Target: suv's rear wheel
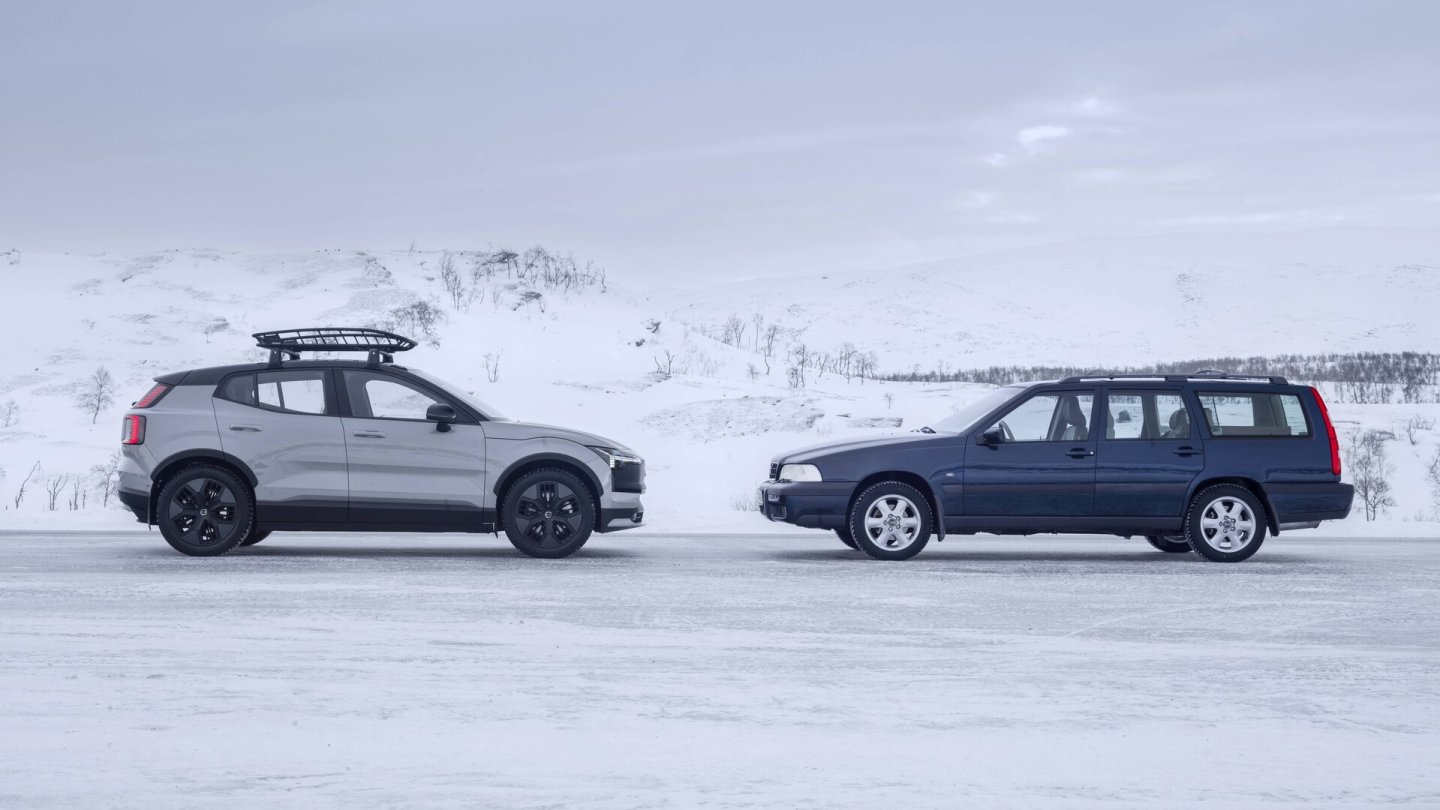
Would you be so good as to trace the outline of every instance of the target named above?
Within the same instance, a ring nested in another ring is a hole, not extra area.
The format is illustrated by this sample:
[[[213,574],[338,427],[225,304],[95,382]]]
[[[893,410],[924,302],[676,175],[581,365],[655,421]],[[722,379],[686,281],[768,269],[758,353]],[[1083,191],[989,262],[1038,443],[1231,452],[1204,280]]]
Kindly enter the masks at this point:
[[[906,560],[918,554],[928,542],[932,526],[931,510],[925,497],[910,485],[895,481],[885,481],[870,486],[856,498],[849,515],[849,530],[859,549],[874,558],[884,560]]]
[[[1172,553],[1188,553],[1192,550],[1188,542],[1183,535],[1150,535],[1145,537],[1146,541],[1154,548],[1163,552]]]
[[[271,531],[256,531],[252,529],[249,535],[239,545],[243,547],[255,545],[270,536]]]
[[[157,521],[163,537],[176,550],[191,556],[217,556],[231,550],[241,543],[250,532],[253,520],[253,495],[247,483],[230,471],[220,467],[202,464],[186,467],[167,480],[157,498]]]
[[[1264,510],[1253,493],[1243,487],[1227,484],[1208,487],[1194,496],[1185,520],[1186,537],[1192,549],[1207,560],[1218,562],[1238,562],[1250,558],[1260,547],[1266,534],[1266,520]]]
[[[834,529],[835,533],[842,543],[851,549],[859,550],[848,526]]]
[[[574,474],[558,468],[542,468],[524,474],[508,487],[503,502],[503,521],[508,539],[518,550],[532,557],[557,558],[568,556],[582,547],[588,539],[594,527],[596,506],[589,490]]]

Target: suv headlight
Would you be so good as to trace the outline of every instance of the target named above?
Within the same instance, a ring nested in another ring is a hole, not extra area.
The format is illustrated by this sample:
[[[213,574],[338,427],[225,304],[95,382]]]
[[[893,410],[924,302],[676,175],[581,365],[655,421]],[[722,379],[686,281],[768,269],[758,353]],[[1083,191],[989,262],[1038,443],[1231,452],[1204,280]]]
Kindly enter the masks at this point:
[[[624,465],[631,464],[643,464],[643,459],[631,453],[613,448],[597,446],[588,447],[605,459],[607,464],[612,470]]]
[[[779,480],[783,482],[819,482],[823,480],[820,471],[815,465],[803,464],[784,464],[781,469],[779,475]]]

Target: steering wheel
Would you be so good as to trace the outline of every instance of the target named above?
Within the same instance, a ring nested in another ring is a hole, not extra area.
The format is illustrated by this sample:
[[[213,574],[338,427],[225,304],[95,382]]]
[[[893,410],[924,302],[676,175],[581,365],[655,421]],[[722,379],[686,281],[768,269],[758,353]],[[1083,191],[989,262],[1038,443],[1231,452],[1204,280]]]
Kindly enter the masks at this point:
[[[1013,442],[1015,439],[1013,433],[1006,422],[1002,420],[999,424],[1006,442]]]

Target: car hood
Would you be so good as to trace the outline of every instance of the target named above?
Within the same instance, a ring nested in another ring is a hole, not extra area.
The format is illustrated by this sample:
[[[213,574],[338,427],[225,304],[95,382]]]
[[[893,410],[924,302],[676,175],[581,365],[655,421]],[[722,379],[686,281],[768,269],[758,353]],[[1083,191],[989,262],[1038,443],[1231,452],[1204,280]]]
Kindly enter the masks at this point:
[[[486,439],[525,440],[540,438],[555,438],[574,442],[582,445],[596,447],[606,447],[628,453],[635,452],[619,442],[594,434],[562,427],[519,421],[486,421],[484,425]]]
[[[923,443],[935,439],[933,434],[895,434],[837,440],[804,447],[775,456],[773,461],[784,463],[807,463],[840,453]]]

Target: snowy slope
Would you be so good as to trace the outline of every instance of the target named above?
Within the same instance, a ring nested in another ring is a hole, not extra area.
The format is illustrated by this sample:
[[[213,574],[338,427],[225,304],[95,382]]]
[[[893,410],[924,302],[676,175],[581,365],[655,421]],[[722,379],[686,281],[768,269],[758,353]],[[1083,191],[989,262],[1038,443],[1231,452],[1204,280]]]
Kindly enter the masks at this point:
[[[782,359],[766,377],[749,328],[737,348],[712,338],[726,316],[761,316],[786,328],[778,354],[796,340],[828,352],[847,342],[876,353],[880,370],[1070,361],[1104,365],[1219,354],[1364,349],[1432,350],[1440,344],[1440,327],[1428,316],[1440,303],[1436,254],[1412,238],[1403,247],[1384,241],[1367,260],[1321,244],[1293,252],[1304,261],[1280,262],[1284,246],[1231,248],[1251,265],[1212,249],[1204,261],[1164,259],[1199,247],[1146,241],[1049,247],[858,276],[811,276],[664,290],[627,288],[619,270],[602,283],[561,290],[502,271],[470,279],[483,254],[458,252],[450,257],[466,282],[468,303],[455,306],[438,278],[443,252],[324,251],[279,255],[249,255],[206,250],[168,251],[140,256],[0,254],[12,343],[0,357],[0,404],[16,401],[19,421],[0,430],[0,526],[49,526],[61,521],[123,528],[126,514],[92,508],[69,512],[65,493],[51,512],[44,486],[65,475],[82,481],[81,493],[93,506],[95,474],[117,445],[119,416],[156,375],[186,368],[263,359],[249,333],[300,325],[383,325],[399,307],[427,300],[444,312],[432,338],[402,360],[459,384],[516,418],[569,425],[616,438],[643,452],[651,462],[647,511],[656,530],[774,529],[742,510],[773,452],[837,435],[924,425],[984,392],[980,385],[867,383],[811,374],[800,391],[787,386]],[[1440,437],[1432,430],[1388,444],[1397,470],[1395,520],[1435,516],[1422,472]],[[1335,406],[1336,417],[1358,425],[1394,430],[1414,413],[1440,419],[1440,405]],[[117,380],[116,400],[93,423],[74,403],[76,385],[101,366]],[[485,355],[499,358],[498,381],[487,380]],[[18,488],[38,461],[23,500],[15,505]]]

